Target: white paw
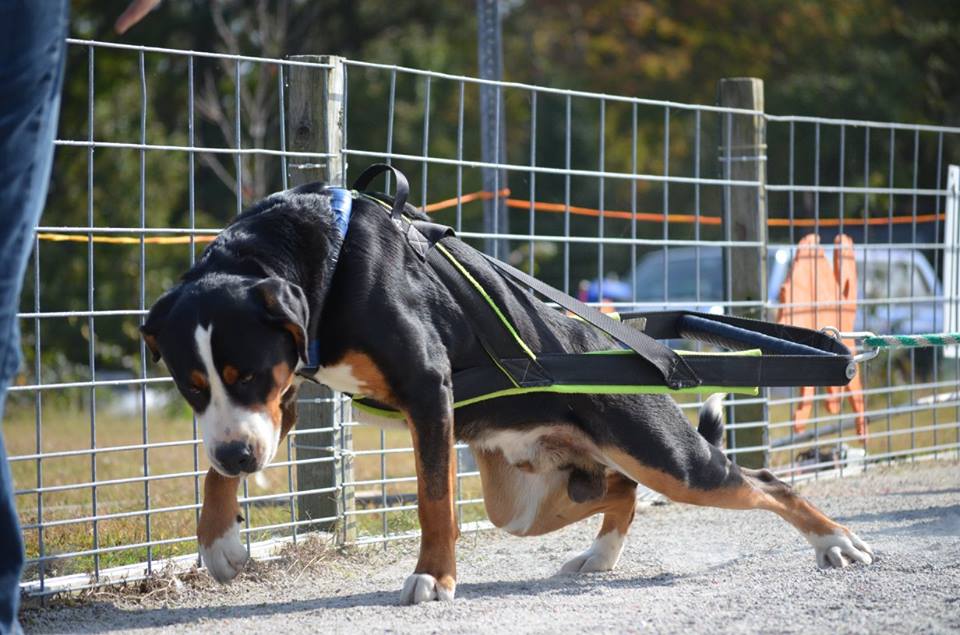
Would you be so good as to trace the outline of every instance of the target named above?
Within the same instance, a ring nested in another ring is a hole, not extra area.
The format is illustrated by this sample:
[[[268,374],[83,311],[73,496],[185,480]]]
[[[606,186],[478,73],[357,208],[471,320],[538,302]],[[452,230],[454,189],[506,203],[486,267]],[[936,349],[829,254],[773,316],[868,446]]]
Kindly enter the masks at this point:
[[[242,569],[249,558],[247,551],[241,540],[239,530],[241,523],[237,522],[223,535],[206,548],[201,542],[199,550],[202,560],[212,577],[220,583],[225,583],[235,578]]]
[[[608,571],[614,568],[620,557],[624,544],[624,536],[615,530],[596,538],[591,547],[564,564],[560,570],[560,574],[569,574],[593,572]]]
[[[401,594],[401,604],[407,605],[420,603],[433,600],[453,601],[455,593],[455,585],[449,590],[440,585],[432,575],[423,573],[419,574],[413,573],[405,580]]]
[[[834,567],[839,568],[846,567],[852,560],[867,565],[872,564],[874,555],[870,546],[851,531],[839,527],[834,533],[822,535],[812,533],[804,534],[808,541],[815,548],[818,566],[822,568]]]

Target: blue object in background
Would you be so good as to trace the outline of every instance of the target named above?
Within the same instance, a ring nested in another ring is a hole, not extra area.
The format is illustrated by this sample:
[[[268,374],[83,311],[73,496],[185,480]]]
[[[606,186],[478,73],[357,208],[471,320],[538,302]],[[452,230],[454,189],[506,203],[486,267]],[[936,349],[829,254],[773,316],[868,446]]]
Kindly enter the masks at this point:
[[[632,294],[630,284],[618,279],[604,279],[602,286],[603,300],[615,302],[627,302],[632,300]],[[601,285],[599,280],[594,280],[588,286],[586,292],[586,301],[591,302],[600,302]]]

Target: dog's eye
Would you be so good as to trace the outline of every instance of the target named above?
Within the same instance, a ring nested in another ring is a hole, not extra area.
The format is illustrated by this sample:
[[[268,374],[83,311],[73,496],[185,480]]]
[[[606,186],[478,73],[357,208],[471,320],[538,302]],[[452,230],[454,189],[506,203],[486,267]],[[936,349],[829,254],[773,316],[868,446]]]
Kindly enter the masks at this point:
[[[202,388],[192,384],[188,384],[186,388],[187,392],[193,395],[198,395],[202,393]]]
[[[252,373],[249,373],[245,374],[239,378],[239,383],[242,384],[246,384],[250,382],[254,379],[254,374]]]

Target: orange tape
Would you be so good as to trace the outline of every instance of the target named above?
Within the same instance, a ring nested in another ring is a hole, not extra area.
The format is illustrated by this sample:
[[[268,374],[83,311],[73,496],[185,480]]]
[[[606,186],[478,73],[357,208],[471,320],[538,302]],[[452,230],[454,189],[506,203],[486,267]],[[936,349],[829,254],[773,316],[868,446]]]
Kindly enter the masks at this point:
[[[422,208],[423,212],[430,213],[457,206],[458,202],[461,204],[468,203],[477,200],[489,200],[494,198],[494,193],[486,191],[477,191],[472,193],[444,200],[429,204]],[[507,196],[511,193],[507,187],[498,191],[499,196]]]
[[[594,217],[616,218],[646,222],[659,222],[712,225],[722,225],[722,218],[718,216],[686,214],[668,214],[641,212],[635,213],[623,210],[604,210],[537,201],[531,202],[525,199],[506,198],[505,203],[508,207],[525,209],[545,212],[564,213],[568,211],[572,214]],[[817,226],[828,227],[840,226],[840,218],[815,219],[804,218],[800,219],[768,218],[767,225],[774,227],[813,227]],[[866,219],[866,225],[904,224],[940,221],[945,221],[945,214],[927,214],[914,216],[875,217]],[[456,206],[458,199],[455,197],[424,206],[424,211],[430,213]],[[478,191],[460,196],[461,204],[479,200],[488,200],[494,198],[493,192]],[[863,225],[865,219],[844,219],[844,224],[850,226]],[[505,188],[499,191],[499,196],[507,196],[512,192]]]
[[[618,210],[605,210],[554,203],[513,198],[505,198],[506,207],[554,213],[569,213],[574,215],[623,219],[644,222],[673,223],[711,225],[718,226],[722,224],[722,218],[718,216],[686,214],[667,214]],[[141,238],[125,236],[91,236],[80,234],[40,233],[37,239],[55,242],[90,242],[106,244],[122,244],[135,245],[141,243]],[[945,214],[934,213],[914,216],[873,217],[865,219],[844,219],[844,224],[853,227],[866,224],[873,226],[880,225],[922,223],[946,220]],[[478,191],[428,204],[421,209],[428,213],[433,213],[479,200],[490,200],[496,196],[491,191]],[[804,218],[800,219],[768,218],[767,225],[771,227],[838,227],[842,219],[834,218],[816,219]],[[142,238],[143,243],[164,245],[190,244],[191,236],[154,236]],[[199,235],[192,238],[195,243],[205,243],[213,241],[216,235]],[[511,191],[508,187],[496,192],[499,197],[508,197]]]

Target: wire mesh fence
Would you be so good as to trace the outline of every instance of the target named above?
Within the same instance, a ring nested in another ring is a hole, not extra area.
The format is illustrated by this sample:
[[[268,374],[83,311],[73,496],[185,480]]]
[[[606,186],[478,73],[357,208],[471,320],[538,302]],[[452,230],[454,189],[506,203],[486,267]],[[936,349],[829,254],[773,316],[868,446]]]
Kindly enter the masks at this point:
[[[151,303],[185,269],[231,217],[262,196],[290,185],[299,170],[335,162],[345,184],[371,161],[391,161],[410,177],[414,202],[471,243],[604,310],[683,308],[784,320],[812,319],[820,326],[890,333],[957,331],[958,297],[957,165],[960,161],[960,128],[768,115],[759,107],[705,106],[488,80],[337,58],[280,60],[70,40],[68,73],[87,82],[68,81],[48,209],[38,230],[20,316],[27,364],[11,391],[4,425],[29,560],[22,586],[38,595],[152,573],[163,561],[196,562],[195,530],[207,464],[194,419],[162,367],[151,363],[136,330]],[[796,479],[859,471],[876,461],[960,454],[960,361],[954,349],[909,349],[861,366],[861,386],[842,394],[778,389],[730,402],[728,452],[737,460],[760,456],[775,472]],[[248,547],[257,554],[320,529],[338,543],[388,541],[416,535],[416,482],[409,434],[359,424],[345,396],[307,390],[301,397],[301,422],[262,477],[244,482],[241,501]],[[340,83],[327,93],[342,100],[342,120],[332,147],[300,149],[290,112],[291,78],[300,71],[335,71]],[[457,507],[464,528],[486,526],[478,476],[467,447],[458,448]],[[812,253],[830,272],[797,298],[794,266]],[[484,152],[480,131],[482,91],[494,91],[497,146]],[[763,273],[753,295],[736,294],[734,259]],[[754,238],[737,237],[739,200],[748,201],[760,230]],[[737,145],[733,130],[747,124],[756,135],[749,148]],[[684,398],[680,406],[693,418],[700,402]],[[865,445],[853,428],[860,418],[870,433]],[[816,245],[798,246],[809,233],[817,237]],[[847,254],[839,235],[853,243]]]

